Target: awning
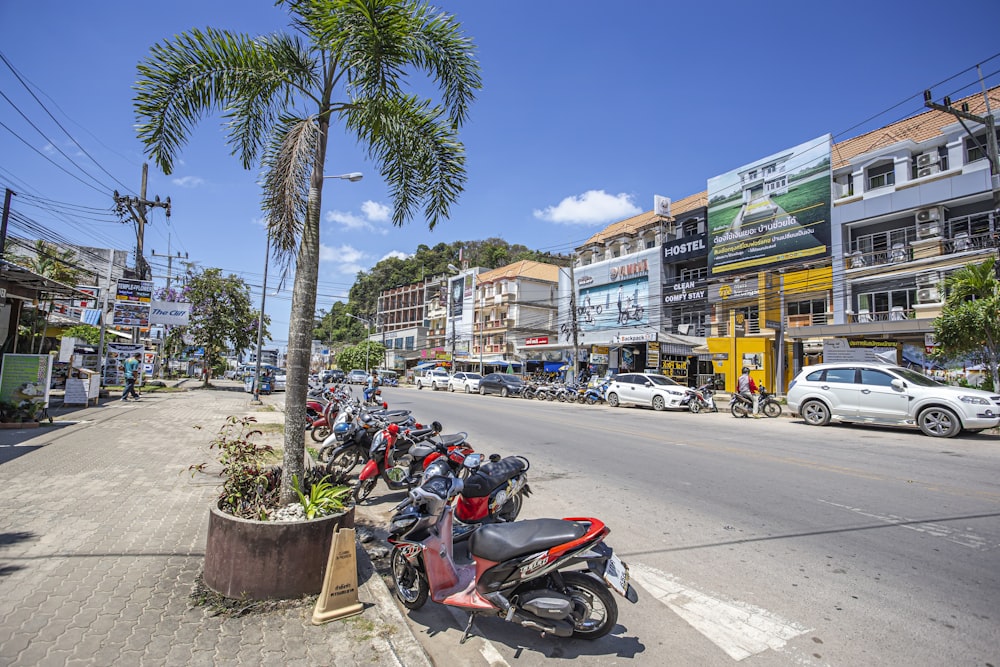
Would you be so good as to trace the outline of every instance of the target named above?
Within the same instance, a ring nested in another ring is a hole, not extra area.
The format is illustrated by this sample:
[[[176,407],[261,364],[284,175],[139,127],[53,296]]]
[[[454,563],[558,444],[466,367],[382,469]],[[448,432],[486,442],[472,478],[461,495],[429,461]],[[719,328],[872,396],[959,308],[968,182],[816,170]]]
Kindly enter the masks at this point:
[[[565,362],[561,361],[552,362],[547,360],[544,364],[543,368],[545,372],[558,372],[565,369]]]
[[[482,362],[484,366],[508,366],[519,367],[522,365],[521,362],[513,361],[509,361],[499,360],[487,361],[485,360]],[[475,361],[474,359],[471,361]]]
[[[414,367],[414,370],[426,370],[437,366],[437,361],[431,361],[429,362],[422,362],[418,364]]]

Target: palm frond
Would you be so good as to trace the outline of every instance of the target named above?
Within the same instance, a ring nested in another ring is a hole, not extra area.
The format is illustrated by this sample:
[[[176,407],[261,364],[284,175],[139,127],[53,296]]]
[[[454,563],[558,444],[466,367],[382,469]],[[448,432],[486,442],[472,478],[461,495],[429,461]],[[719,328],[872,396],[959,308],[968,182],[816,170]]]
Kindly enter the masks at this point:
[[[263,208],[275,257],[285,264],[293,259],[304,224],[308,203],[309,180],[316,160],[317,145],[319,140],[319,125],[315,117],[303,118],[285,116],[280,118],[274,129],[272,139],[262,161],[263,173]]]
[[[138,137],[146,145],[147,151],[166,174],[172,173],[174,157],[185,143],[198,121],[213,111],[222,111],[228,122],[228,139],[234,154],[239,154],[245,168],[250,168],[260,153],[278,110],[287,107],[294,94],[315,86],[315,64],[297,39],[281,35],[257,38],[207,27],[204,31],[196,29],[165,42],[153,46],[147,59],[138,65],[138,79],[134,86]]]

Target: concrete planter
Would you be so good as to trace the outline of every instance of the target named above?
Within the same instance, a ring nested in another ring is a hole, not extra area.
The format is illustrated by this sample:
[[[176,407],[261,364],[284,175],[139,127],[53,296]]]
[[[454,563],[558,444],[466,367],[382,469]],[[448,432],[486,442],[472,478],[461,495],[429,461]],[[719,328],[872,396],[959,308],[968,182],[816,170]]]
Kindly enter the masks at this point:
[[[205,558],[204,581],[209,588],[226,597],[251,600],[287,599],[320,593],[333,534],[337,528],[354,528],[354,506],[340,514],[307,521],[289,522],[275,522],[248,520],[232,516],[213,507],[210,513]]]

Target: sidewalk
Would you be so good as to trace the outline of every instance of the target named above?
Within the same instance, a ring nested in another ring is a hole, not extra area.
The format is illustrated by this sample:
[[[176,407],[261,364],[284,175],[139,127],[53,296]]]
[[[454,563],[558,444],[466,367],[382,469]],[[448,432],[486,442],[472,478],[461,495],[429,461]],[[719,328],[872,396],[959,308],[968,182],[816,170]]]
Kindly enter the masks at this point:
[[[215,460],[207,445],[229,415],[252,415],[260,407],[250,405],[250,396],[242,391],[222,389],[143,394],[140,402],[121,403],[115,393],[98,406],[54,409],[55,424],[29,430],[0,430],[0,665],[220,665],[271,664],[294,665],[430,665],[363,549],[359,549],[359,596],[367,609],[358,616],[320,626],[311,625],[312,605],[233,618],[214,616],[203,607],[193,607],[190,597],[202,568],[209,506],[218,490],[215,479],[192,479],[187,466]],[[260,421],[273,421],[273,413],[259,412]]]

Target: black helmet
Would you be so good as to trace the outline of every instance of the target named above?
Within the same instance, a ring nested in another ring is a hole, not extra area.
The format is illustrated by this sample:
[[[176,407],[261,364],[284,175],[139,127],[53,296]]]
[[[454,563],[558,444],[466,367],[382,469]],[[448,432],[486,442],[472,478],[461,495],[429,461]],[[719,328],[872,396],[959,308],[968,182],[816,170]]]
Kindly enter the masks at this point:
[[[746,374],[750,372],[750,369],[747,367],[743,367],[741,372],[744,374]]]

